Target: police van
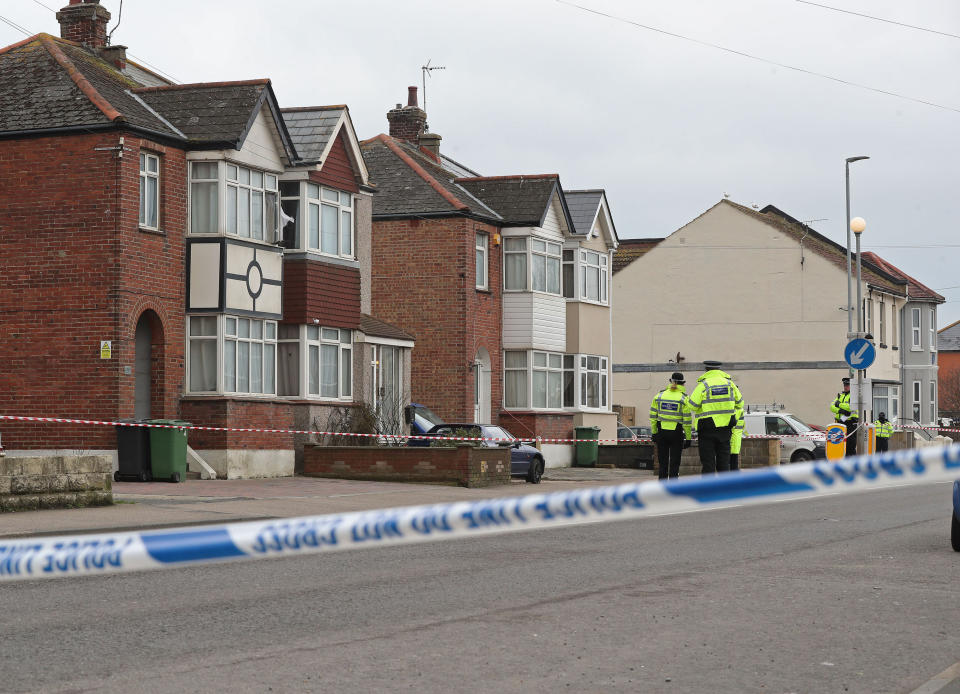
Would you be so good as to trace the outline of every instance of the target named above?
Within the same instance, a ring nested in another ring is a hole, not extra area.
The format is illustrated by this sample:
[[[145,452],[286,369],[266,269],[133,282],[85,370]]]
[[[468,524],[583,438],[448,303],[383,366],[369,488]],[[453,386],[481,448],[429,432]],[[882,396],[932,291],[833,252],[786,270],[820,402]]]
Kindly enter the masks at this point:
[[[744,411],[744,433],[748,436],[774,436],[780,439],[780,464],[801,462],[825,458],[825,433],[814,429],[789,412],[785,412],[782,405],[774,404],[770,405],[746,405]]]

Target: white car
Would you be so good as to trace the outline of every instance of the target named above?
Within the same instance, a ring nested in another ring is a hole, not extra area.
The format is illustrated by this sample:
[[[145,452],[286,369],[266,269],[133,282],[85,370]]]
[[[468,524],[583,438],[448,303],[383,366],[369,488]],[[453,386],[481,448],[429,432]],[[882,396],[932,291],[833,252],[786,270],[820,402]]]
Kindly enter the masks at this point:
[[[749,436],[777,436],[780,442],[780,464],[802,462],[825,457],[825,434],[812,428],[790,413],[766,410],[768,411],[750,411],[745,414],[745,434]]]

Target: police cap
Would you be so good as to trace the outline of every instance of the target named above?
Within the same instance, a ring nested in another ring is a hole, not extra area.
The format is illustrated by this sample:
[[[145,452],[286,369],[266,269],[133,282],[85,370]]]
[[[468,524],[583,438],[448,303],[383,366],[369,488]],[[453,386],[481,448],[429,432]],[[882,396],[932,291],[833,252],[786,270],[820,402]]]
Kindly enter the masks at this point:
[[[843,377],[841,380],[844,385],[849,385],[850,383],[850,378],[848,377]]]
[[[679,372],[675,372],[671,375],[670,382],[677,384],[684,384],[685,380],[683,374]]]
[[[703,362],[704,367],[708,370],[716,369],[723,365],[721,361],[708,360]]]

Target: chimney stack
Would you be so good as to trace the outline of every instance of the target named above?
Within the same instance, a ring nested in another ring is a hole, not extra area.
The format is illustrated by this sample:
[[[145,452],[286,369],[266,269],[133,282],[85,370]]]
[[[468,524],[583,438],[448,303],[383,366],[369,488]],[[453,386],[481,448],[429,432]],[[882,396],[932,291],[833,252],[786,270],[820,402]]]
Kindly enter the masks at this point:
[[[95,0],[70,0],[69,5],[55,14],[61,28],[61,38],[78,43],[90,48],[99,49],[107,46],[107,24],[111,16],[109,12]]]
[[[101,58],[121,71],[126,68],[126,46],[118,45],[102,47],[98,52]]]
[[[389,124],[389,133],[391,137],[407,141],[417,145],[419,136],[425,132],[426,118],[426,112],[419,108],[417,100],[417,86],[409,86],[408,91],[408,105],[401,108],[399,104],[387,113],[387,117]]]

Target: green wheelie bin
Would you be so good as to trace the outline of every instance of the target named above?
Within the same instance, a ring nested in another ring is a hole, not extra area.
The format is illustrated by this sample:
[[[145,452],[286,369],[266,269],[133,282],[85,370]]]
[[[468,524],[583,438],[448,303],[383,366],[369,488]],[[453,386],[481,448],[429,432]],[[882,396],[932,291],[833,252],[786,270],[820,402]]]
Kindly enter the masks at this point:
[[[150,455],[153,480],[167,480],[173,482],[180,482],[186,480],[187,464],[187,430],[183,427],[190,426],[190,422],[178,420],[160,419],[148,420],[148,424],[159,424],[168,426],[150,428]]]
[[[592,467],[596,465],[598,458],[598,438],[600,427],[594,426],[577,426],[575,429],[575,437],[577,440],[575,451],[575,466]]]

